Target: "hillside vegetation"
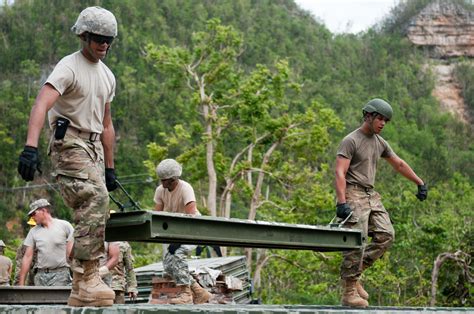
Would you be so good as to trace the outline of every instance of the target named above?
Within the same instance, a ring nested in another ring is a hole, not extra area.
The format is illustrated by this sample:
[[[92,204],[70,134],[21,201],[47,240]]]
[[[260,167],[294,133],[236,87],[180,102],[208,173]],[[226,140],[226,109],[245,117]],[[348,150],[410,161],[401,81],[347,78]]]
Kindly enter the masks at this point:
[[[262,0],[62,1],[16,0],[13,5],[0,7],[0,222],[0,238],[8,244],[7,254],[11,257],[27,232],[26,215],[28,203],[39,196],[51,199],[59,217],[71,220],[71,212],[63,203],[50,173],[50,165],[46,153],[49,131],[45,128],[40,145],[43,175],[28,185],[17,174],[17,160],[25,142],[29,112],[39,89],[54,65],[64,56],[79,49],[79,41],[70,30],[79,12],[89,5],[100,5],[114,12],[119,23],[119,35],[105,61],[117,78],[117,92],[112,107],[117,139],[115,163],[118,176],[130,194],[145,208],[153,208],[153,193],[157,183],[154,168],[162,158],[176,158],[184,165],[183,178],[193,184],[198,201],[198,207],[203,214],[294,223],[327,224],[335,214],[333,175],[335,152],[342,137],[361,123],[363,105],[374,96],[387,99],[394,107],[394,117],[382,133],[400,157],[406,160],[429,185],[429,199],[422,203],[415,198],[416,186],[393,171],[387,163],[380,161],[376,185],[394,223],[396,238],[393,248],[363,277],[373,305],[425,306],[429,304],[433,263],[440,253],[462,251],[468,266],[474,251],[473,213],[474,193],[474,145],[472,127],[460,123],[448,114],[440,112],[438,102],[430,95],[435,83],[432,74],[422,67],[425,55],[406,40],[400,31],[407,19],[430,1],[415,0],[401,3],[380,27],[358,34],[335,35],[290,0]],[[339,304],[339,275],[340,253],[325,254],[302,251],[252,250],[256,295],[266,303],[299,304]],[[474,306],[472,276],[456,262],[448,261],[441,268],[436,299],[439,306]],[[133,243],[137,266],[160,260],[160,245]],[[465,98],[472,104],[473,67],[459,68],[459,75],[466,83]],[[230,247],[227,254],[243,254],[242,250]],[[195,65],[201,61],[192,71],[185,71],[187,65]],[[213,159],[205,158],[211,146]]]

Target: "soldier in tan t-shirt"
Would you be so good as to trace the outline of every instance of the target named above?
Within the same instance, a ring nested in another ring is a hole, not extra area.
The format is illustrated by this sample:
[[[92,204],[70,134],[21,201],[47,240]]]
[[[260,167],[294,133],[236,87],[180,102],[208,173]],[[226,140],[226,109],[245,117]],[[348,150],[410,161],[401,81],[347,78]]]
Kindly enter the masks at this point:
[[[161,185],[157,187],[154,198],[156,211],[163,211],[195,215],[201,215],[197,209],[194,191],[191,185],[185,181],[179,179],[182,173],[182,168],[180,164],[173,159],[165,159],[157,166],[156,170],[157,174],[161,181]],[[177,286],[181,288],[176,298],[171,298],[170,303],[175,304],[199,304],[207,302],[210,298],[211,294],[201,287],[193,278],[190,274],[186,258],[189,253],[197,247],[194,245],[185,245],[173,243],[168,246],[168,251],[164,258],[163,263],[164,269],[175,281]]]
[[[361,229],[364,243],[363,249],[343,253],[344,257],[341,266],[341,275],[344,290],[342,300],[342,305],[357,307],[367,307],[369,297],[359,281],[362,272],[380,258],[393,242],[394,238],[394,230],[388,213],[382,204],[380,194],[373,190],[376,171],[377,162],[381,157],[390,163],[395,170],[419,186],[417,196],[421,202],[427,198],[427,189],[424,181],[420,179],[408,164],[394,153],[389,144],[379,135],[387,122],[392,118],[392,107],[382,99],[373,99],[367,103],[363,109],[364,122],[361,127],[347,135],[342,141],[337,152],[335,176],[335,181],[337,198],[336,213],[340,220],[348,219],[344,226],[348,228]],[[370,243],[366,245],[368,236],[373,239]]]
[[[10,286],[10,280],[12,269],[12,261],[7,257],[3,255],[4,253],[5,244],[4,244],[3,240],[0,240],[0,286]]]
[[[91,6],[82,10],[71,30],[80,41],[80,50],[66,56],[60,60],[42,87],[31,110],[25,146],[19,158],[18,171],[24,180],[33,181],[39,166],[38,140],[47,115],[52,132],[47,153],[51,156],[53,175],[59,186],[65,204],[73,210],[75,228],[73,254],[75,261],[73,271],[73,282],[68,305],[77,307],[88,306],[112,306],[115,294],[99,277],[99,257],[104,253],[105,225],[108,218],[108,192],[117,188],[114,161],[115,134],[111,112],[111,103],[115,95],[116,81],[112,72],[104,62],[114,39],[118,34],[117,20],[112,12],[98,6]]]

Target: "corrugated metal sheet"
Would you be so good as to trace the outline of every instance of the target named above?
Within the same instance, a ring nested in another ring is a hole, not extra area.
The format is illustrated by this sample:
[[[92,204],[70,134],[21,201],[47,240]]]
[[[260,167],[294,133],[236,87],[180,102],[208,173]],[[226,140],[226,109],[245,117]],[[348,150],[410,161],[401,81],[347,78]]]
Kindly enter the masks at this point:
[[[190,270],[191,271],[205,266],[213,269],[220,270],[223,274],[227,276],[231,275],[242,280],[243,286],[243,291],[235,291],[233,294],[233,298],[236,303],[249,303],[251,299],[250,300],[251,287],[248,270],[246,264],[246,256],[230,256],[228,257],[205,258],[201,259],[187,259]],[[137,280],[139,294],[138,295],[138,302],[148,302],[152,286],[152,277],[157,276],[161,277],[164,271],[162,262],[159,262],[135,269]]]

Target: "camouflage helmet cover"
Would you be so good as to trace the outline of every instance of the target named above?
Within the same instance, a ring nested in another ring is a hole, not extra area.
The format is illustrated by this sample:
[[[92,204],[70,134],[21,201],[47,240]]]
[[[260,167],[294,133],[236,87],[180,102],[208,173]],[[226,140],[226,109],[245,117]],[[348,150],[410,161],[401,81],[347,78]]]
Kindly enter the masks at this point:
[[[381,99],[377,98],[370,100],[364,107],[362,112],[373,113],[375,112],[380,114],[389,119],[392,119],[393,111],[391,106],[385,101]]]
[[[115,16],[109,11],[105,9],[98,6],[90,7],[83,10],[79,15],[77,20],[71,29],[75,34],[80,35],[84,33],[84,32],[88,32],[104,36],[116,37],[118,32],[117,31],[117,22]]]
[[[29,207],[30,209],[27,215],[29,216],[35,211],[40,208],[50,207],[52,205],[45,199],[39,199],[32,202]]]
[[[180,177],[182,173],[182,168],[181,166],[176,160],[172,159],[166,159],[162,161],[161,161],[157,167],[156,172],[158,176],[161,180],[165,180],[174,177]]]

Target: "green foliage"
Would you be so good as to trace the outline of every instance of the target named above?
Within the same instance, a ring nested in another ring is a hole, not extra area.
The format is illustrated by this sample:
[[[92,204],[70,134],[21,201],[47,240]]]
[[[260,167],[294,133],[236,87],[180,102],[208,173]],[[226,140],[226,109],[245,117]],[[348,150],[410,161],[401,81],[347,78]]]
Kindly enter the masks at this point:
[[[376,28],[357,35],[334,35],[289,0],[249,0],[77,1],[18,1],[0,8],[0,20],[0,224],[9,227],[0,229],[0,236],[8,244],[10,257],[27,230],[25,212],[30,201],[39,196],[51,198],[58,217],[70,219],[71,213],[50,181],[50,166],[46,151],[49,135],[47,128],[39,140],[44,175],[33,182],[30,190],[16,173],[17,159],[25,141],[29,113],[37,92],[54,64],[80,46],[70,29],[79,12],[88,5],[100,5],[114,12],[119,22],[119,35],[105,61],[117,77],[117,94],[112,104],[117,140],[116,165],[119,179],[126,184],[127,191],[145,208],[153,208],[153,195],[156,184],[155,169],[157,162],[166,157],[176,157],[184,166],[183,178],[192,183],[198,197],[199,209],[209,214],[206,198],[209,192],[206,150],[210,141],[214,146],[213,162],[216,170],[218,207],[227,186],[232,199],[229,211],[232,217],[247,218],[253,208],[257,219],[295,223],[327,224],[334,215],[333,165],[335,152],[341,137],[361,124],[361,107],[372,97],[388,99],[394,109],[394,118],[382,133],[395,151],[427,182],[430,189],[428,201],[421,203],[415,199],[416,186],[394,173],[388,165],[381,162],[378,170],[377,187],[394,222],[396,240],[390,252],[365,273],[363,279],[375,305],[426,305],[430,297],[430,284],[433,261],[440,253],[460,250],[473,255],[472,213],[474,174],[473,129],[440,112],[438,103],[431,95],[435,79],[425,67],[424,53],[415,48],[402,36],[405,24],[431,0],[402,1],[381,25],[381,33]],[[265,254],[270,257],[261,272],[261,285],[255,297],[262,297],[265,303],[339,304],[339,274],[340,254],[269,250]],[[437,299],[440,306],[472,306],[472,286],[467,284],[458,266],[447,262],[441,269]],[[474,103],[472,65],[463,61],[455,70],[466,101],[470,106]],[[137,267],[159,260],[161,247],[151,244],[132,243]],[[452,0],[472,10],[467,1]],[[217,110],[205,117],[205,107]],[[258,188],[259,174],[264,174]]]

